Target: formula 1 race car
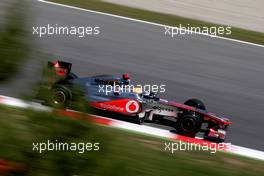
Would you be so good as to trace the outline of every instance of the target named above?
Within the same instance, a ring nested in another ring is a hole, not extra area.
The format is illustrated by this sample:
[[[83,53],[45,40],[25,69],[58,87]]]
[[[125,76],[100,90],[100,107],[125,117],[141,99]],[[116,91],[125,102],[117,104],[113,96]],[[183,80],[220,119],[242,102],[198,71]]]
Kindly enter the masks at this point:
[[[45,100],[46,103],[55,107],[70,107],[74,94],[73,90],[77,88],[83,92],[82,95],[89,106],[104,112],[113,112],[118,114],[132,117],[139,123],[143,123],[144,121],[155,122],[165,119],[171,119],[169,125],[175,128],[176,132],[179,134],[190,137],[195,137],[199,131],[204,133],[204,139],[216,142],[222,142],[225,140],[227,127],[232,123],[229,119],[215,115],[215,114],[207,111],[203,102],[197,99],[189,99],[183,104],[172,101],[165,100],[158,97],[152,92],[144,92],[133,87],[131,91],[131,82],[128,74],[125,74],[120,77],[109,75],[102,75],[80,78],[71,72],[71,63],[60,61],[49,62],[47,71],[48,75],[45,82],[51,94]],[[119,85],[119,90],[110,89],[111,87]],[[122,86],[122,92],[120,89]]]

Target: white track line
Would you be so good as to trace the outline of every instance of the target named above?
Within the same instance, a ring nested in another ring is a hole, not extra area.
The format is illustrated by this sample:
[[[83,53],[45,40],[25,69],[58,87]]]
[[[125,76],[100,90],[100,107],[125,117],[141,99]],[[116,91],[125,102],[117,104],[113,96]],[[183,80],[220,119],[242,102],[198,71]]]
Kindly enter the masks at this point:
[[[172,140],[181,140],[177,134],[171,133],[167,130],[160,129],[143,125],[132,124],[132,123],[122,121],[108,118],[100,116],[93,115],[91,116],[96,116],[97,118],[109,120],[112,122],[108,125],[110,126],[121,129],[128,130],[154,136],[165,138]],[[15,98],[0,95],[0,104],[16,107],[23,108],[32,108],[36,110],[41,111],[53,112],[53,108],[46,107],[38,103],[35,103],[29,102]],[[229,150],[226,151],[226,152],[251,158],[260,160],[264,161],[264,152],[262,151],[257,150],[239,146],[233,145],[231,145]],[[66,110],[73,112],[78,113],[80,112],[70,110]],[[203,140],[198,138],[197,138],[197,140]]]
[[[162,24],[146,21],[132,18],[116,15],[102,12],[91,10],[86,9],[73,6],[63,4],[52,2],[47,1],[43,0],[36,0],[42,3],[50,4],[63,7],[74,9],[82,11],[84,11],[99,14],[113,17],[128,20],[143,23],[157,26],[166,27],[173,27],[179,29],[179,28],[172,26],[170,26]],[[250,45],[264,48],[264,45],[262,45],[254,43],[244,41],[235,39],[218,36],[211,35],[203,33],[197,33],[196,31],[196,34],[198,34],[215,38],[231,41],[240,43]],[[191,31],[187,30],[185,30],[189,32]]]

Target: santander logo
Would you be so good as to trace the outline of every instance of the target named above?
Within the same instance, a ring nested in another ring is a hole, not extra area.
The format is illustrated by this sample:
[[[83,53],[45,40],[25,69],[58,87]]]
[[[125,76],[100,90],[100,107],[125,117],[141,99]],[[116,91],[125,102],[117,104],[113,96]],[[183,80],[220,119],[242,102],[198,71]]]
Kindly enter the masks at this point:
[[[126,105],[126,111],[130,113],[134,113],[138,112],[139,108],[139,103],[137,101],[131,100],[127,102]]]

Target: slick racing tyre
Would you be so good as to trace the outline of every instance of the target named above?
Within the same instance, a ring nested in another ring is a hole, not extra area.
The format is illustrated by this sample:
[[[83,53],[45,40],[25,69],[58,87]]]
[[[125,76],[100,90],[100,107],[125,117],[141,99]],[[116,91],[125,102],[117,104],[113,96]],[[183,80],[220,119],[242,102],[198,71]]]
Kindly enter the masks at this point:
[[[202,123],[202,119],[201,117],[197,115],[193,112],[193,113],[182,114],[184,115],[180,117],[179,118],[176,123],[176,129],[177,133],[178,133],[185,136],[191,137],[195,137],[196,134],[200,131]]]
[[[50,94],[49,103],[52,106],[56,108],[65,108],[69,106],[70,105],[71,97],[71,93],[70,88],[69,90],[66,86],[60,85],[55,85],[52,89]]]
[[[201,110],[206,110],[206,108],[204,104],[201,100],[197,99],[191,99],[187,100],[184,104],[192,107],[194,107]]]

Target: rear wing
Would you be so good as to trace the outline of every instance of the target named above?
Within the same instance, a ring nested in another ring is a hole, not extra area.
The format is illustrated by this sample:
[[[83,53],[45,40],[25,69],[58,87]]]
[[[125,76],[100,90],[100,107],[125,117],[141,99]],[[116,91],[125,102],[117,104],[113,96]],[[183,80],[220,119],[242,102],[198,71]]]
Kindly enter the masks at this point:
[[[61,81],[66,80],[71,71],[72,64],[67,62],[61,61],[57,61],[51,62],[49,61],[47,65],[46,69],[44,69],[44,74],[43,72],[46,82],[50,85],[51,85],[57,82]]]
[[[66,76],[71,72],[71,68],[72,64],[67,62],[61,61],[57,61],[53,62],[48,62],[48,69],[52,70],[50,71],[54,70],[56,75],[59,76]]]

